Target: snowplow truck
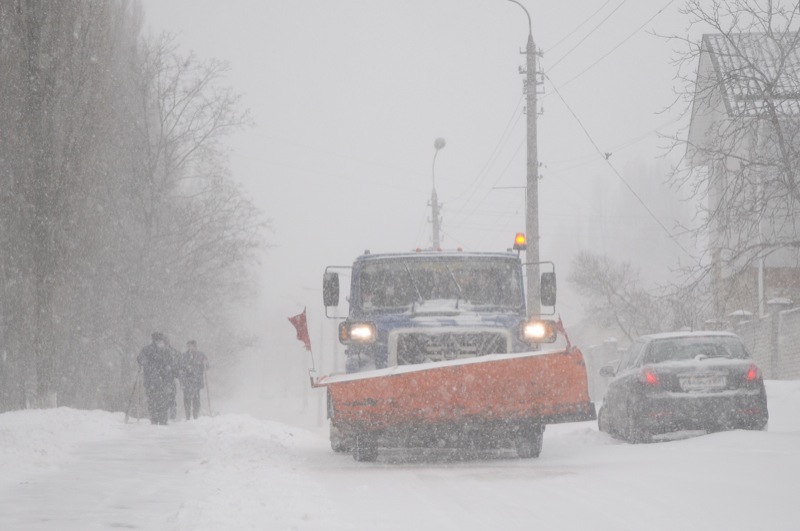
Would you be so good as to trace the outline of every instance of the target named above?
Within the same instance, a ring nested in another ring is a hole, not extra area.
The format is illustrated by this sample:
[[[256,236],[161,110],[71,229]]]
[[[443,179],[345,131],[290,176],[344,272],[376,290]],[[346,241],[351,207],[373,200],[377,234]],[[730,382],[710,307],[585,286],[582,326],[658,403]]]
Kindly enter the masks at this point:
[[[483,449],[513,446],[522,458],[539,457],[546,424],[596,419],[595,408],[589,397],[585,362],[578,348],[544,349],[540,346],[557,340],[556,322],[527,317],[521,260],[514,252],[490,253],[422,251],[396,254],[362,254],[349,266],[328,266],[323,277],[323,296],[327,317],[343,319],[338,327],[339,341],[345,345],[346,373],[319,377],[313,385],[327,388],[332,450],[339,452],[350,451],[357,461],[375,461],[379,448],[416,447],[463,447]],[[328,314],[331,308],[339,305],[339,270],[350,270],[349,307],[346,318]],[[541,274],[542,305],[555,305],[555,271]]]

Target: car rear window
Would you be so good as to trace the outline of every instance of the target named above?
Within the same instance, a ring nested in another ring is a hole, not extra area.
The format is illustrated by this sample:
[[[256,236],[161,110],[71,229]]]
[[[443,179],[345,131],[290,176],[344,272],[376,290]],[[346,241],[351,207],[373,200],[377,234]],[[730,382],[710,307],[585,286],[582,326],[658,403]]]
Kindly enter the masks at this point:
[[[734,337],[681,337],[675,338],[662,339],[654,341],[650,344],[644,358],[644,364],[655,364],[670,361],[679,361],[695,359],[714,358],[746,359],[750,357],[741,341]]]

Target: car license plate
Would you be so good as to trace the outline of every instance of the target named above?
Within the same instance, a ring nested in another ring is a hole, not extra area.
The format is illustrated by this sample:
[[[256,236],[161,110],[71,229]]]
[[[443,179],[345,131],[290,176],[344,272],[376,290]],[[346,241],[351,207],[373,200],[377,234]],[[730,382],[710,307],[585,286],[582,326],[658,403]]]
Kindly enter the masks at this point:
[[[723,375],[691,375],[678,378],[683,391],[690,392],[705,391],[722,389],[726,387],[726,377]]]

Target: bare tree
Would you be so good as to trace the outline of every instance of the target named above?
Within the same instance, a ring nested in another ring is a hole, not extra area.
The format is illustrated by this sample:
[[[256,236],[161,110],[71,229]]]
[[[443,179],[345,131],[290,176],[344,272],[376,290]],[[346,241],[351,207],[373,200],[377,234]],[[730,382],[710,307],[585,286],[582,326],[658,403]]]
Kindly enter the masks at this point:
[[[681,12],[688,17],[690,29],[701,28],[705,33],[699,43],[685,36],[669,37],[682,44],[682,51],[676,60],[681,99],[692,119],[688,135],[680,134],[673,139],[673,147],[685,150],[687,163],[674,173],[672,181],[703,205],[700,222],[693,230],[698,237],[708,241],[708,255],[694,268],[697,278],[710,276],[714,285],[716,312],[723,312],[743,302],[732,298],[753,298],[742,279],[747,271],[769,259],[777,267],[800,268],[800,57],[800,34],[797,29],[800,6],[795,2],[744,0],[689,0]]]
[[[133,126],[129,133],[130,152],[125,158],[123,195],[118,199],[124,203],[118,225],[121,255],[126,257],[118,277],[130,331],[142,336],[157,328],[176,331],[224,328],[229,305],[246,292],[245,269],[263,243],[263,231],[266,222],[228,174],[226,154],[222,141],[229,133],[250,123],[249,114],[239,108],[240,97],[221,83],[227,71],[227,64],[217,61],[200,61],[192,54],[182,55],[172,37],[164,35],[155,41],[142,43],[133,81],[125,100],[129,105],[124,111]]]
[[[94,141],[110,86],[109,59],[115,43],[111,25],[112,15],[122,3],[96,0],[73,3],[55,3],[38,0],[21,0],[16,2],[4,2],[0,8],[0,25],[3,29],[3,105],[5,112],[1,129],[5,130],[0,151],[7,153],[1,169],[8,194],[3,197],[3,218],[10,221],[4,242],[13,255],[3,263],[6,282],[3,290],[12,306],[4,309],[15,323],[14,328],[6,327],[6,333],[12,335],[7,344],[18,350],[20,374],[26,384],[35,373],[36,401],[42,405],[54,405],[56,401],[56,323],[59,318],[56,300],[71,265],[63,251],[69,244],[67,233],[79,225],[74,215],[76,193],[92,173],[87,167],[96,152]],[[28,401],[33,397],[29,388],[24,399]]]
[[[628,262],[618,263],[606,256],[583,251],[573,261],[568,280],[586,300],[585,313],[592,321],[603,327],[617,327],[630,341],[641,335],[685,328],[697,328],[703,321],[703,312],[699,308],[697,294],[677,288],[660,288],[658,295],[642,288],[639,272]]]
[[[222,85],[227,66],[181,54],[169,37],[150,42],[140,40],[141,12],[136,2],[96,0],[61,2],[19,0],[0,3],[0,233],[0,409],[60,404],[82,407],[118,408],[121,388],[130,382],[132,355],[154,328],[193,336],[214,326],[213,336],[231,345],[234,332],[227,322],[232,304],[247,292],[248,269],[261,245],[265,222],[228,173],[224,139],[227,134],[249,122],[247,113],[239,109],[239,97]]]

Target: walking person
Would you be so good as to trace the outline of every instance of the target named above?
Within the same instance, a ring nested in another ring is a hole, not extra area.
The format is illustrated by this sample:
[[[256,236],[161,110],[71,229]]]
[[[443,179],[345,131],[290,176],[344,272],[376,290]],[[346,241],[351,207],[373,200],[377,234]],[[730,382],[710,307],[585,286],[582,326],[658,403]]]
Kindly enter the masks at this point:
[[[175,370],[176,379],[179,375],[182,362],[182,355],[179,350],[172,347],[168,337],[164,335],[164,341],[167,349],[170,353],[172,360],[172,365]],[[176,420],[177,416],[177,385],[174,377],[171,382],[171,400],[169,408],[169,420]]]
[[[187,422],[192,418],[197,419],[199,415],[200,405],[200,392],[204,388],[205,380],[205,373],[209,367],[207,358],[205,354],[197,349],[197,344],[195,340],[190,340],[187,344],[187,351],[183,355],[181,369],[179,379],[183,390],[185,413]]]
[[[169,409],[174,400],[175,394],[174,390],[176,373],[175,361],[166,341],[166,337],[161,332],[153,332],[151,337],[152,342],[143,348],[136,359],[142,369],[143,381],[147,399],[149,416],[152,424],[167,425]]]

